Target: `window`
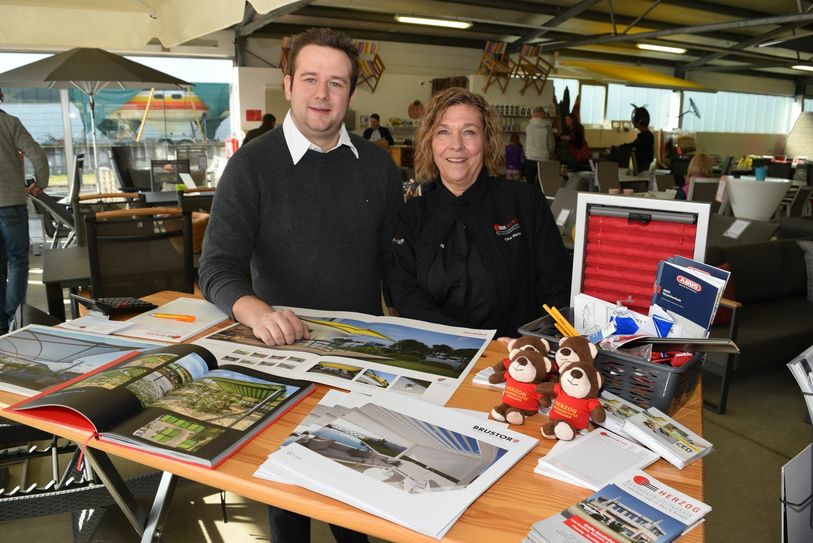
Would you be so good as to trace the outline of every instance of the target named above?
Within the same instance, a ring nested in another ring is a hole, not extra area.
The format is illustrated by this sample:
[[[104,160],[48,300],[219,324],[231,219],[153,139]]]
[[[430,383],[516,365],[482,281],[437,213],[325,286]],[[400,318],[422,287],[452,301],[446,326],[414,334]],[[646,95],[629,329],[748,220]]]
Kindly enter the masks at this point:
[[[582,94],[580,103],[581,119],[582,123],[587,125],[592,124],[601,125],[604,121],[604,115],[606,92],[606,87],[595,85],[582,85]]]
[[[632,87],[616,84],[609,84],[607,91],[607,120],[621,120],[630,121],[634,104],[638,107],[646,107],[650,115],[650,129],[669,129],[669,109],[673,91],[666,89],[659,89],[643,87]]]
[[[684,98],[683,113],[689,111],[682,116],[682,128],[692,131],[756,133],[785,133],[789,132],[793,102],[793,97],[727,92],[708,93],[692,91],[685,91]],[[700,119],[692,113],[689,103],[690,98],[694,101],[700,114]]]

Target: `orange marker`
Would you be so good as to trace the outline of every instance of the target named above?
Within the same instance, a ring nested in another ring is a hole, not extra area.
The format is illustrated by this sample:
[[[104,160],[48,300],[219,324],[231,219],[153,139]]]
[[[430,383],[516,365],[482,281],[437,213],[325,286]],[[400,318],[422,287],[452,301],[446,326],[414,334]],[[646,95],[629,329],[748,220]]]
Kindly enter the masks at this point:
[[[194,322],[197,318],[193,315],[176,314],[158,313],[152,313],[151,315],[156,318],[167,319],[175,320],[185,322]]]

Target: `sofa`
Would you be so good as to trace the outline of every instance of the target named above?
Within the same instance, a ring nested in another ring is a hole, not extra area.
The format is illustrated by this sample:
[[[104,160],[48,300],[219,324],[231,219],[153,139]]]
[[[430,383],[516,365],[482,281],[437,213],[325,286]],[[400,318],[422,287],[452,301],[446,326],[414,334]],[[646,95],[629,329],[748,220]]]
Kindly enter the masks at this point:
[[[776,368],[789,362],[813,343],[813,302],[808,301],[805,255],[796,240],[776,240],[764,242],[723,247],[707,247],[705,261],[710,264],[729,268],[731,272],[730,284],[734,292],[727,291],[725,296],[736,301],[729,324],[724,322],[712,327],[711,337],[731,337],[740,348],[740,354],[731,356],[726,362],[719,411],[724,411],[729,376],[732,372],[738,376],[752,374],[761,370]]]

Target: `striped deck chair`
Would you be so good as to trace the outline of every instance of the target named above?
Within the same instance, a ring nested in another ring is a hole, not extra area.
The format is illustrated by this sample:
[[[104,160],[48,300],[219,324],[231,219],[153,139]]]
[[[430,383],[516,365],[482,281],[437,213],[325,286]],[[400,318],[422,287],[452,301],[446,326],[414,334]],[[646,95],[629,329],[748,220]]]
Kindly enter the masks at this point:
[[[519,93],[524,94],[528,87],[532,86],[536,89],[538,94],[541,95],[547,80],[548,75],[553,66],[541,56],[540,46],[528,45],[523,45],[517,64],[517,76],[523,80],[523,86]]]
[[[374,93],[385,69],[385,67],[378,53],[380,43],[373,41],[366,41],[356,40],[359,54],[358,64],[359,70],[359,78],[358,85],[366,84],[370,89],[371,93]]]
[[[484,50],[477,73],[487,79],[483,90],[484,94],[492,84],[496,82],[504,94],[511,77],[516,69],[516,64],[507,53],[507,42],[495,42],[487,41]]]

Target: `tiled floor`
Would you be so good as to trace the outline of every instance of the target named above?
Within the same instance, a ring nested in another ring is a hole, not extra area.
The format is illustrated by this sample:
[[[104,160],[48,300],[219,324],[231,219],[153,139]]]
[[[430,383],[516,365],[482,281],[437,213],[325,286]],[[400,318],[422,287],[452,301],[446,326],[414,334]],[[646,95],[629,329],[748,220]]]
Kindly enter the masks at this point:
[[[783,368],[775,372],[732,384],[727,414],[719,415],[704,411],[704,435],[715,445],[715,451],[704,460],[706,500],[714,508],[706,523],[707,542],[715,543],[754,541],[777,541],[780,535],[779,479],[781,466],[812,441],[813,434],[810,425],[804,423],[804,403],[790,372]],[[197,485],[188,485],[179,489],[173,501],[165,532],[165,541],[201,542],[268,541],[268,534],[265,507],[232,494],[227,495],[228,524],[223,522],[218,493]],[[64,514],[0,524],[0,540],[5,540],[5,534],[14,533],[15,540],[48,543],[71,541],[71,515]],[[106,514],[92,541],[97,543],[137,541],[135,535],[120,513],[113,506]],[[28,303],[46,309],[44,288],[41,284],[41,257],[32,256]],[[326,524],[315,522],[313,540],[319,542],[333,541]],[[139,469],[131,463],[122,463],[122,470],[132,472]],[[707,388],[710,395],[714,394],[713,379],[707,375]],[[36,241],[37,224],[32,224],[32,241]],[[540,475],[537,484],[546,484]]]

